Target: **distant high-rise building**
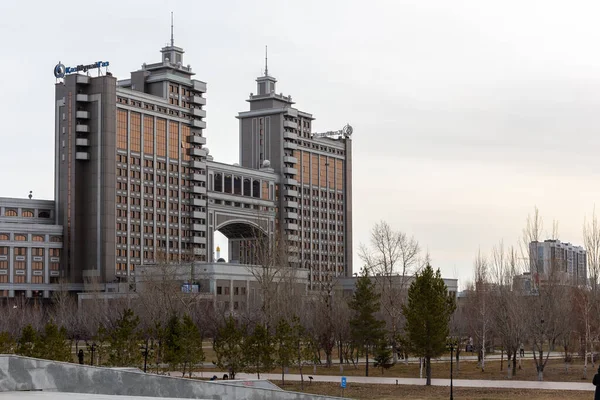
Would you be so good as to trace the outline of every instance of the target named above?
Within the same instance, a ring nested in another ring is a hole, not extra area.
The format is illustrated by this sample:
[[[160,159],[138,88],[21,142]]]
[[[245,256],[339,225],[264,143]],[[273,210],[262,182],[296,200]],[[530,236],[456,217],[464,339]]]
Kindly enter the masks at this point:
[[[575,285],[587,285],[587,265],[586,252],[584,248],[556,240],[546,240],[542,242],[533,241],[529,245],[530,269],[531,277],[535,286],[546,281],[551,277],[563,283]]]

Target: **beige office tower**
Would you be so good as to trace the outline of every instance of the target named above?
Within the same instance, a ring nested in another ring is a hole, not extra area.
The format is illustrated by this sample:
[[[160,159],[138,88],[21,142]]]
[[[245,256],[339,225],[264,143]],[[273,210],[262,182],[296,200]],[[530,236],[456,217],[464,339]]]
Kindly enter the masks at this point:
[[[63,81],[56,84],[55,200],[57,221],[64,229],[64,247],[61,259],[61,274],[69,283],[95,278],[102,282],[116,282],[130,278],[135,272],[135,266],[161,260],[179,260],[184,257],[206,262],[206,156],[204,130],[206,83],[194,79],[191,67],[183,63],[184,50],[172,44],[161,49],[162,60],[152,64],[143,64],[140,70],[131,73],[130,79],[118,81],[108,73],[93,77],[80,74],[66,75]]]
[[[321,135],[312,132],[313,115],[294,108],[291,97],[276,93],[276,79],[268,74],[266,67],[265,74],[257,79],[257,93],[249,95],[250,111],[240,112],[238,116],[240,123],[240,165],[247,168],[258,169],[267,161],[278,176],[275,195],[276,213],[276,227],[289,246],[288,258],[291,264],[310,270],[311,282],[327,282],[338,276],[352,276],[352,149],[349,131]]]

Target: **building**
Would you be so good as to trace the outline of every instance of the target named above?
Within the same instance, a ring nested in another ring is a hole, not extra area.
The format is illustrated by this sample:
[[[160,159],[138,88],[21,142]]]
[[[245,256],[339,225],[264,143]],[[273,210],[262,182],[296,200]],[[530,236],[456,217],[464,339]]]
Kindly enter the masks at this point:
[[[61,254],[63,245],[63,227],[55,223],[54,201],[45,200],[0,198],[0,297],[48,297],[50,287],[59,283]],[[81,285],[73,285],[72,290],[81,290]]]
[[[307,270],[312,283],[331,280],[333,276],[349,276],[352,271],[352,208],[351,128],[317,135],[311,131],[312,115],[293,108],[291,98],[275,93],[275,79],[267,72],[257,79],[259,92],[250,95],[250,111],[240,112],[240,164],[230,165],[214,161],[206,146],[206,83],[196,79],[191,66],[184,64],[184,51],[172,41],[161,50],[161,61],[143,65],[127,79],[118,80],[107,71],[108,61],[68,68],[59,63],[55,69],[55,200],[35,207],[36,201],[13,199],[18,217],[29,203],[32,209],[49,211],[44,230],[36,225],[25,230],[26,218],[18,218],[19,226],[0,223],[0,251],[12,260],[14,249],[20,249],[18,232],[28,232],[27,240],[32,242],[37,229],[49,243],[62,243],[54,244],[48,273],[25,267],[26,274],[12,272],[9,262],[0,284],[0,292],[11,298],[20,289],[28,296],[39,289],[48,297],[59,282],[71,285],[71,290],[85,290],[85,284],[101,284],[109,293],[127,290],[139,267],[161,263],[190,262],[213,265],[214,232],[222,232],[229,240],[228,261],[238,266],[256,262],[256,241],[264,239],[284,244],[288,266]],[[21,254],[15,269],[22,271]]]
[[[584,248],[556,240],[546,240],[543,242],[534,241],[529,244],[530,272],[534,287],[548,280],[551,275],[560,282],[571,285],[587,285],[587,267],[586,252]]]

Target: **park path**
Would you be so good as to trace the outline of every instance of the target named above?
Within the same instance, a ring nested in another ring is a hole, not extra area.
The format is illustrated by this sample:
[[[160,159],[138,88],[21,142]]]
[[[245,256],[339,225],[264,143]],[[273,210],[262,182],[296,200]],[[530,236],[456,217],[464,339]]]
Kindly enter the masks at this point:
[[[453,387],[488,388],[529,389],[558,390],[571,391],[594,391],[595,389],[591,382],[576,382],[534,381],[502,380],[481,380],[453,379]],[[347,386],[353,383],[372,384],[405,385],[425,385],[425,379],[417,378],[372,377],[354,376],[346,376]],[[304,374],[304,381],[308,382],[308,375],[312,376],[314,382],[321,382],[340,383],[341,377],[335,376]],[[450,386],[450,379],[432,379],[432,386]],[[281,380],[281,374],[268,374],[261,374],[261,379],[274,380]],[[256,379],[256,374],[251,374],[239,373],[235,375],[237,379]],[[298,374],[286,374],[285,379],[289,381],[300,381],[302,377]],[[204,372],[204,377],[213,374],[219,377],[223,377],[223,372]],[[199,372],[193,375],[200,376]]]

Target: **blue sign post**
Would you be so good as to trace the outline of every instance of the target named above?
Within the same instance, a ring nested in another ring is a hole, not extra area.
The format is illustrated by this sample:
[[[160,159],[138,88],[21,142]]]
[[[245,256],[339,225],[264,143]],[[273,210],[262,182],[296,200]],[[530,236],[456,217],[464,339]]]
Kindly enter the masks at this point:
[[[347,383],[346,377],[342,376],[341,379],[341,385],[340,383],[341,391],[341,397],[343,397],[343,393]]]

